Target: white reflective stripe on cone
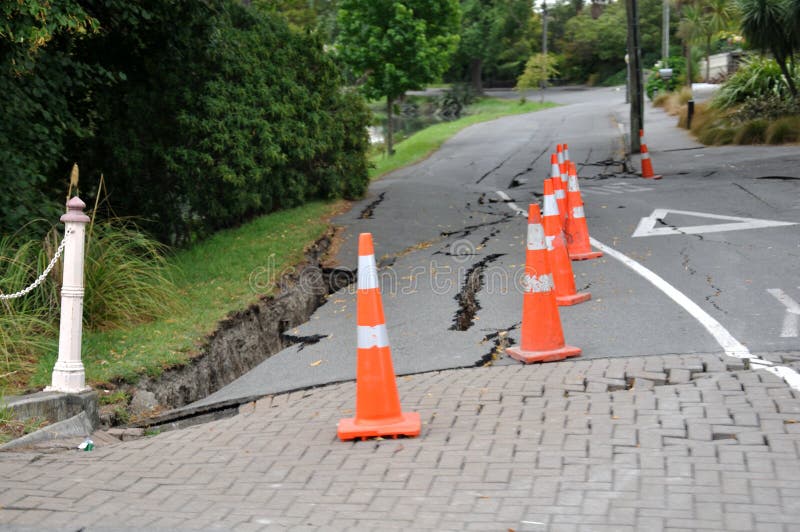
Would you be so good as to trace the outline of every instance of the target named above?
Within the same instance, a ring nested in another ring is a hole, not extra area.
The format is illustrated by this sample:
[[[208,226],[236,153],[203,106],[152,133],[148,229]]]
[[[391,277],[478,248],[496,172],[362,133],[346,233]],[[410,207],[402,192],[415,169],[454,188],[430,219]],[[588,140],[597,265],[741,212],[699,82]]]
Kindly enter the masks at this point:
[[[577,207],[573,207],[573,217],[576,218],[584,218],[585,214],[583,206],[579,206]]]
[[[553,236],[546,236],[546,244],[547,250],[553,251],[552,250],[554,249],[553,242],[553,240],[557,237]]]
[[[366,349],[374,347],[389,347],[389,342],[385,323],[380,325],[372,326],[357,326],[357,347]]]
[[[576,176],[570,176],[570,177],[568,181],[568,191],[571,192],[579,192],[580,190],[578,182]]]
[[[553,215],[558,214],[558,207],[556,201],[555,196],[551,195],[545,195],[543,202],[543,208],[544,216]]]
[[[554,191],[554,192],[556,199],[561,199],[565,198],[565,193],[563,189],[560,188]]]
[[[526,274],[523,279],[524,287],[523,286],[525,292],[534,293],[544,293],[552,291],[554,288],[554,283],[552,274],[545,274],[537,277],[536,275],[531,276]]]
[[[358,265],[358,289],[370,289],[379,288],[376,263],[374,255],[370,255],[366,256],[359,256]]]
[[[547,249],[547,247],[544,230],[542,225],[537,223],[538,224],[528,224],[527,239],[527,250],[542,250]]]

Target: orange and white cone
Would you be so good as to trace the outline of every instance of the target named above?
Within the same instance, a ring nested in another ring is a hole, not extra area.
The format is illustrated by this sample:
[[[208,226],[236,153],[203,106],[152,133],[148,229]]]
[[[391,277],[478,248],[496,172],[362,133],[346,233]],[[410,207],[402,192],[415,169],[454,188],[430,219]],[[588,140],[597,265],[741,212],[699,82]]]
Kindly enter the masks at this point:
[[[544,181],[544,196],[543,203],[544,207],[543,224],[555,287],[557,305],[565,306],[577,304],[589,300],[592,295],[588,292],[577,293],[571,264],[568,254],[563,231],[560,225],[560,217],[557,204],[553,195],[553,188],[552,179]]]
[[[338,424],[337,433],[341,440],[386,436],[419,436],[421,429],[421,419],[417,412],[402,412],[393,367],[377,274],[371,233],[361,233],[359,237],[359,255],[357,301],[357,368],[355,417],[341,419]]]
[[[555,154],[551,154],[551,174],[550,179],[552,182],[553,190],[560,214],[566,212],[566,192],[565,188],[562,188],[561,171],[561,164],[559,161],[559,155]],[[565,221],[563,215],[560,220],[562,227]],[[562,145],[558,145],[559,150]]]
[[[642,168],[641,177],[651,179],[661,179],[663,175],[655,175],[653,169],[652,163],[650,157],[646,144],[642,143],[641,146],[641,164]]]
[[[567,163],[569,167],[569,178],[567,195],[568,217],[565,226],[565,232],[568,253],[571,260],[585,260],[597,258],[603,255],[601,251],[593,251],[590,245],[588,227],[585,217],[584,209],[578,181],[576,165],[571,161]]]
[[[506,352],[510,357],[526,363],[554,361],[581,355],[581,348],[565,345],[559,313],[555,297],[553,276],[550,268],[545,234],[542,226],[538,205],[532,204],[529,208],[526,257],[520,346],[507,348]]]

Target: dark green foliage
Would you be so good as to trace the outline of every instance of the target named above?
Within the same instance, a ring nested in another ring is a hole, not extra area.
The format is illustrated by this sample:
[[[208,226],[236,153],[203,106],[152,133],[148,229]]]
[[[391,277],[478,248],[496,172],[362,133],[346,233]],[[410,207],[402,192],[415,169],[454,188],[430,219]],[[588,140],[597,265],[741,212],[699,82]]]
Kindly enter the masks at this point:
[[[682,57],[671,57],[668,61],[669,67],[672,71],[672,75],[669,80],[665,80],[660,76],[659,69],[655,67],[651,69],[645,85],[645,90],[649,99],[653,100],[658,93],[665,92],[671,92],[686,84],[686,60]]]
[[[719,108],[729,108],[750,100],[772,99],[772,98],[789,100],[791,95],[789,88],[780,66],[775,60],[762,57],[752,57],[743,65],[726,81],[715,95],[712,103]],[[794,68],[794,79],[800,82],[800,68]]]
[[[82,168],[82,196],[92,196],[92,184],[104,173],[114,214],[144,218],[142,224],[165,242],[183,243],[254,216],[314,198],[358,197],[367,185],[366,162],[368,111],[359,98],[342,91],[338,70],[314,34],[291,30],[282,15],[232,0],[169,1],[80,0],[81,12],[99,22],[98,32],[56,35],[37,53],[35,68],[15,77],[8,68],[0,74],[0,98],[4,116],[0,123],[0,176],[10,192],[3,195],[0,228],[13,231],[33,215],[56,216],[50,204],[62,204],[70,162],[75,159]]]
[[[204,3],[180,2],[158,7],[141,45],[136,43],[142,33],[129,34],[122,28],[110,35],[108,45],[116,49],[120,68],[131,70],[127,81],[114,91],[98,97],[107,118],[98,128],[98,140],[93,146],[91,167],[105,171],[115,208],[119,214],[147,214],[152,220],[148,227],[166,241],[180,242],[240,223],[254,215],[292,206],[316,197],[358,197],[366,187],[367,111],[359,99],[341,92],[338,72],[315,37],[292,31],[281,17],[222,0]]]

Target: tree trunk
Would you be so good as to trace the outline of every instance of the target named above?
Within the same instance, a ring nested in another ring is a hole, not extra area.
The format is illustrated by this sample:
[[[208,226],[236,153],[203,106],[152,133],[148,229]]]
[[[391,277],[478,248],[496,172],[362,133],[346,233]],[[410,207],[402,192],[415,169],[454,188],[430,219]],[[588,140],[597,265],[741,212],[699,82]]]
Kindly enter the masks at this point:
[[[686,55],[686,85],[691,88],[693,75],[692,71],[691,54],[691,45],[685,45]]]
[[[391,97],[387,96],[387,152],[390,157],[394,154],[393,141],[393,101]]]
[[[773,49],[773,55],[781,70],[781,71],[785,78],[791,94],[795,100],[798,96],[798,92],[793,79],[789,70],[787,66],[787,57],[781,54],[777,54]]]
[[[483,94],[482,79],[482,70],[483,60],[480,58],[473,58],[470,62],[470,72],[471,82],[477,94],[479,95]]]

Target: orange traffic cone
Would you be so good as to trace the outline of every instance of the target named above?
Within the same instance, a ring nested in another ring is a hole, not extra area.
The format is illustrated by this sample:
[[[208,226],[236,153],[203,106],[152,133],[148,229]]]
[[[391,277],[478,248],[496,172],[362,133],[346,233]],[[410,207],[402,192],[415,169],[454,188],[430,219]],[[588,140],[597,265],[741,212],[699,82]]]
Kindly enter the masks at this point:
[[[550,180],[552,181],[553,189],[559,212],[560,213],[566,212],[566,195],[565,190],[562,186],[561,173],[560,169],[561,165],[559,161],[559,155],[555,154],[551,154],[551,175]],[[563,230],[564,219],[562,215],[560,222]],[[558,145],[559,150],[562,145]]]
[[[655,175],[654,173],[652,164],[646,144],[642,143],[641,146],[641,162],[642,170],[641,177],[651,179],[661,179],[663,175]]]
[[[542,226],[538,205],[532,204],[529,208],[526,260],[522,316],[521,339],[520,346],[506,349],[506,353],[511,357],[526,363],[554,361],[580,355],[581,348],[565,345],[561,323],[555,297],[553,278],[550,268],[545,234]]]
[[[559,209],[562,219],[562,228],[566,222],[567,214],[567,208],[566,195],[568,187],[568,175],[569,167],[568,165],[569,161],[567,144],[560,145],[561,151],[558,153],[559,159],[560,183],[559,184],[564,195],[563,207],[559,202]]]
[[[569,154],[568,144],[564,143],[563,146],[564,162],[568,164],[571,160]]]
[[[569,167],[569,177],[567,197],[568,217],[565,226],[565,231],[568,253],[571,260],[585,260],[597,258],[603,256],[602,252],[592,251],[590,245],[588,228],[585,217],[583,204],[578,181],[576,165],[571,161],[567,163]]]
[[[357,306],[357,352],[356,413],[354,418],[347,418],[339,420],[337,432],[340,440],[385,436],[419,436],[422,422],[417,412],[402,412],[397,389],[386,328],[374,254],[372,235],[368,233],[361,233],[359,239],[359,252]]]
[[[588,292],[577,293],[571,263],[568,255],[563,231],[560,226],[558,207],[553,194],[552,179],[544,181],[544,198],[543,202],[544,208],[543,225],[547,241],[549,257],[555,285],[556,300],[558,304],[563,306],[576,304],[589,300],[592,295]]]

